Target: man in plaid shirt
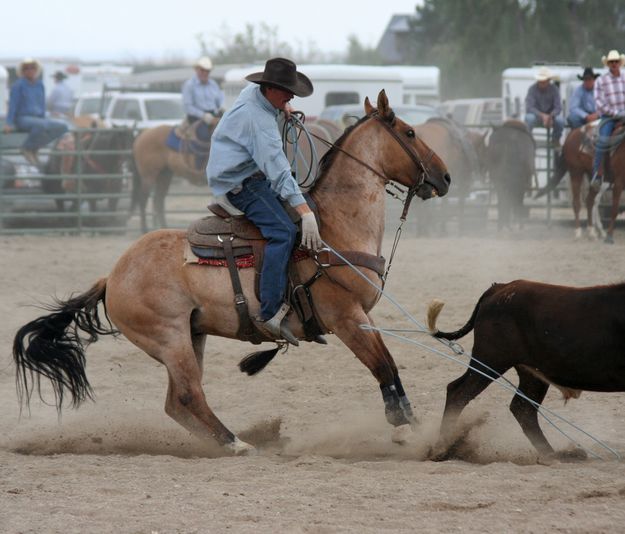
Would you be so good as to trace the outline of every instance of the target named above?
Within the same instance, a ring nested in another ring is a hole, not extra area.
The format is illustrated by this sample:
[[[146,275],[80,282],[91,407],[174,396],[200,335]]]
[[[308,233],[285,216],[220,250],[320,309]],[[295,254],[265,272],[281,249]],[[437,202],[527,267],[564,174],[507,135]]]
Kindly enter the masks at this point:
[[[598,78],[595,83],[594,94],[597,110],[602,119],[599,131],[599,137],[596,148],[593,164],[593,175],[590,186],[597,191],[600,187],[603,179],[603,171],[601,164],[604,153],[608,150],[610,137],[618,120],[625,120],[625,74],[620,69],[625,63],[625,55],[620,53],[616,50],[611,50],[608,55],[602,57],[603,64],[608,66],[609,71]]]

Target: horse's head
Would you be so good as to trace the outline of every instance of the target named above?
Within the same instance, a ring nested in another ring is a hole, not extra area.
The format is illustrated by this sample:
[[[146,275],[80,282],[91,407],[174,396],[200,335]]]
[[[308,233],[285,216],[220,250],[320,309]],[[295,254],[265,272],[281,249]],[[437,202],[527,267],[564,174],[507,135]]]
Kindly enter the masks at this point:
[[[423,200],[447,194],[451,180],[445,164],[439,157],[415,132],[414,128],[395,116],[384,90],[378,94],[377,109],[372,106],[368,98],[365,99],[365,111],[369,117],[375,118],[390,135],[386,137],[382,150],[384,157],[382,164],[385,174],[388,178],[411,189]]]

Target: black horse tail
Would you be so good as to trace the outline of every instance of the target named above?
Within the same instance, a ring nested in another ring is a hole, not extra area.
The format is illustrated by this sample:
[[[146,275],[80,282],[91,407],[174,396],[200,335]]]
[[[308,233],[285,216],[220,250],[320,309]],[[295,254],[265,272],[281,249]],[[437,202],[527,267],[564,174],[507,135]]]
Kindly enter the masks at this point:
[[[565,158],[562,149],[559,154],[555,160],[555,168],[553,173],[549,179],[547,184],[542,188],[535,194],[534,199],[537,199],[553,191],[558,185],[567,172],[567,168]]]
[[[463,327],[456,331],[452,332],[444,332],[439,330],[436,326],[436,321],[444,305],[443,301],[437,299],[433,299],[428,306],[427,315],[427,324],[431,335],[435,337],[450,340],[455,340],[463,337],[469,333],[474,327],[476,317],[482,300],[486,295],[488,293],[484,293],[478,301],[469,320]]]
[[[13,356],[16,367],[16,382],[19,402],[28,404],[35,388],[43,401],[40,381],[42,376],[48,378],[52,383],[57,411],[61,410],[66,390],[71,394],[71,405],[76,408],[87,399],[93,399],[93,392],[85,373],[85,346],[96,341],[100,335],[116,334],[105,311],[107,325],[102,322],[98,314],[98,305],[100,301],[104,302],[107,279],[103,277],[86,292],[65,301],[57,300],[55,304],[45,308],[52,313],[33,320],[19,329],[15,336],[13,346]],[[79,335],[79,329],[88,335],[82,339]]]

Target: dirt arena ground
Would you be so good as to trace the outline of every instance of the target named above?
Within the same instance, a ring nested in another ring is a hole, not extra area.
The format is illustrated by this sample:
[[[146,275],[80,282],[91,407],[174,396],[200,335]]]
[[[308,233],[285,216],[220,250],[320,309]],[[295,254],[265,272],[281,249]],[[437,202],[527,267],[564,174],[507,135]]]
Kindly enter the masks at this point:
[[[356,532],[622,532],[625,524],[625,461],[616,460],[598,445],[576,434],[585,446],[605,459],[538,465],[536,455],[507,408],[512,394],[493,385],[463,413],[462,424],[469,431],[459,459],[438,463],[427,460],[428,449],[434,443],[444,403],[446,384],[464,372],[459,365],[423,349],[388,337],[387,342],[401,370],[403,382],[422,424],[405,447],[391,443],[378,386],[365,368],[333,337],[327,347],[306,345],[280,356],[260,375],[250,378],[238,372],[237,362],[252,346],[214,338],[207,343],[204,385],[209,403],[231,429],[260,448],[258,456],[225,458],[211,445],[200,442],[168,418],[163,409],[166,386],[166,371],[124,339],[105,338],[88,348],[87,373],[97,396],[78,410],[66,409],[59,419],[54,407],[35,400],[20,419],[10,350],[16,329],[40,314],[33,305],[86,290],[98,276],[105,275],[131,240],[131,237],[1,237],[0,290],[2,364],[0,368],[0,532],[7,533],[146,533],[265,532],[313,533]],[[572,228],[538,228],[505,236],[402,238],[386,289],[414,317],[422,322],[429,299],[437,296],[447,302],[438,324],[443,328],[457,328],[467,320],[479,295],[493,282],[522,278],[579,286],[622,281],[625,262],[625,234],[619,229],[614,246],[572,239]],[[587,393],[564,406],[558,391],[550,391],[545,404],[625,456],[624,395]],[[382,300],[373,314],[379,326],[407,328],[411,326],[390,302]],[[548,437],[557,449],[570,448],[572,442],[542,422]],[[413,338],[440,347],[422,334]],[[462,344],[470,351],[470,336]]]

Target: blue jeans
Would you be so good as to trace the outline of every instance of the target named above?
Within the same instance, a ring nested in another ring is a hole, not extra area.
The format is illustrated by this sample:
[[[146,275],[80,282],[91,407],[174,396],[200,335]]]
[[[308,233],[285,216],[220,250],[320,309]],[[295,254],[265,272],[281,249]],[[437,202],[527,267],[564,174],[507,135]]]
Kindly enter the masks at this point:
[[[552,141],[559,141],[563,131],[564,125],[564,121],[562,117],[558,116],[553,118],[553,122],[551,131],[552,135]],[[534,127],[543,127],[542,119],[538,116],[532,113],[527,113],[525,116],[525,122],[528,127],[530,133]]]
[[[609,118],[609,117],[605,115],[601,117],[602,121],[599,130],[598,140],[597,140],[593,162],[592,174],[593,178],[598,173],[602,159],[606,151],[606,146],[615,127],[616,120],[603,120]]]
[[[245,213],[246,217],[256,225],[267,240],[262,268],[260,281],[261,319],[266,321],[274,316],[284,301],[287,279],[288,262],[294,246],[297,232],[297,228],[281,204],[275,192],[271,190],[269,181],[264,178],[248,178],[244,183],[241,191],[237,193],[228,192],[227,197],[234,206]]]
[[[24,131],[30,133],[24,143],[23,148],[31,151],[35,151],[61,136],[68,131],[68,126],[64,121],[34,116],[25,115],[16,117],[16,126],[19,131]]]

